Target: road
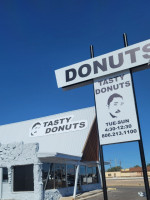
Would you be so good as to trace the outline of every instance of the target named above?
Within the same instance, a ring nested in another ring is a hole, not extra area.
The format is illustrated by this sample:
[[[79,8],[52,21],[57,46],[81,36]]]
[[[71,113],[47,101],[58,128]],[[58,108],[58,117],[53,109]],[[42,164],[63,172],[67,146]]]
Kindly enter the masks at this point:
[[[138,194],[138,192],[143,191],[141,192],[145,192],[144,187],[117,187],[116,190],[108,191],[108,200],[147,200],[146,197],[140,197]],[[100,193],[100,194],[85,198],[88,200],[104,200],[103,197],[103,193]]]

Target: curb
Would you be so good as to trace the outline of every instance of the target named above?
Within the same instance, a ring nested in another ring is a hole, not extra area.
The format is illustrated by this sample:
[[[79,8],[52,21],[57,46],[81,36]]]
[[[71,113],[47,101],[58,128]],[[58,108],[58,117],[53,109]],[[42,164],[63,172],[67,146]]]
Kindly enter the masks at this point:
[[[106,190],[111,191],[116,190],[116,188],[109,188]]]
[[[90,198],[95,197],[103,192],[102,188],[101,190],[95,190],[87,192],[81,193],[82,194],[77,194],[75,199],[72,197],[74,196],[66,197],[61,197],[60,200],[82,200],[86,200]],[[117,189],[115,188],[108,188],[107,191],[114,191]]]

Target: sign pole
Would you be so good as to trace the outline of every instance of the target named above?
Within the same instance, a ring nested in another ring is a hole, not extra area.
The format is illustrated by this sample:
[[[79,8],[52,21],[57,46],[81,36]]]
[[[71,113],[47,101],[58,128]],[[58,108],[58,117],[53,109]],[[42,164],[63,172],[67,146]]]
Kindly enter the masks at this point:
[[[150,194],[148,178],[143,145],[141,132],[138,113],[136,100],[133,81],[132,72],[128,70],[132,68],[139,67],[145,69],[148,63],[148,59],[150,58],[150,39],[133,45],[129,46],[128,45],[126,34],[124,34],[124,39],[125,47],[121,49],[99,56],[95,58],[94,55],[93,46],[90,47],[91,53],[91,59],[72,65],[56,70],[55,71],[56,78],[58,87],[67,88],[72,89],[79,86],[91,83],[91,80],[94,80],[94,95],[95,99],[97,130],[99,134],[99,152],[101,167],[103,187],[104,200],[108,200],[107,193],[104,161],[103,154],[103,145],[110,144],[133,141],[138,141],[139,145],[142,166],[145,185],[145,189],[147,197],[147,200],[150,200]],[[119,62],[115,62],[117,56]],[[116,89],[119,92],[114,93]],[[117,101],[114,100],[118,97]],[[112,119],[117,118],[119,119]]]
[[[103,149],[102,144],[101,146],[99,141],[99,150],[100,158],[101,170],[102,178],[103,190],[103,194],[104,200],[108,200],[107,190],[106,183],[105,173],[104,160],[103,153]],[[94,58],[94,54],[93,45],[90,45],[90,52],[91,58]],[[97,119],[97,110],[96,113],[96,119],[97,131],[99,132],[98,128]],[[95,96],[95,91],[94,93],[94,98]],[[95,104],[96,106],[96,101]],[[94,88],[94,85],[93,86]],[[99,134],[98,135],[99,137]]]
[[[133,80],[133,76],[131,71],[130,69],[131,78],[133,87],[133,91],[135,103],[136,112],[137,116],[138,126],[139,126],[140,140],[138,141],[139,145],[141,160],[143,172],[145,187],[146,194],[147,198],[147,200],[150,200],[150,196],[149,183],[147,174],[147,170],[145,158],[143,144],[142,138],[140,125],[139,121],[139,117],[138,112],[136,99],[135,94],[135,90]],[[126,33],[124,33],[123,36],[124,42],[124,46],[126,47],[128,46],[128,42]]]

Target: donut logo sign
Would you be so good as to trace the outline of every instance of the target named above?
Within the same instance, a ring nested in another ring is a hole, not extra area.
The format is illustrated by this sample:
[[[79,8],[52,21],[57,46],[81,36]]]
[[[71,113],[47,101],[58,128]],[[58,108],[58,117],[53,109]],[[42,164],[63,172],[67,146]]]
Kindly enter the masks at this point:
[[[150,55],[150,40],[148,40],[141,42],[121,49],[90,59],[89,59],[85,61],[56,70],[55,71],[55,72],[58,88],[63,87],[70,86],[75,84],[80,83],[100,77],[104,76],[124,70],[142,65],[148,64],[149,63]]]
[[[33,124],[30,129],[29,134],[30,137],[46,136],[47,135],[60,134],[65,133],[78,131],[82,130],[86,128],[88,123],[87,124],[87,120],[73,121],[74,116],[72,115],[61,118],[52,119],[45,121],[38,121]]]

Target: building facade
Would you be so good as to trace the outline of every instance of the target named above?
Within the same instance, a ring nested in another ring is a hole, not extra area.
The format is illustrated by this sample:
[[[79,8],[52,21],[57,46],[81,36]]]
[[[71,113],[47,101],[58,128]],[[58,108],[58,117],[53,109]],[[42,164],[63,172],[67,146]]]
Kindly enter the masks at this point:
[[[69,195],[74,197],[78,191],[86,191],[101,188],[100,168],[98,154],[99,148],[98,135],[95,122],[95,111],[93,107],[89,108],[63,113],[42,118],[6,125],[0,127],[0,136],[1,140],[0,149],[0,198],[3,199],[29,200],[27,199],[40,200],[58,200],[60,197]]]

